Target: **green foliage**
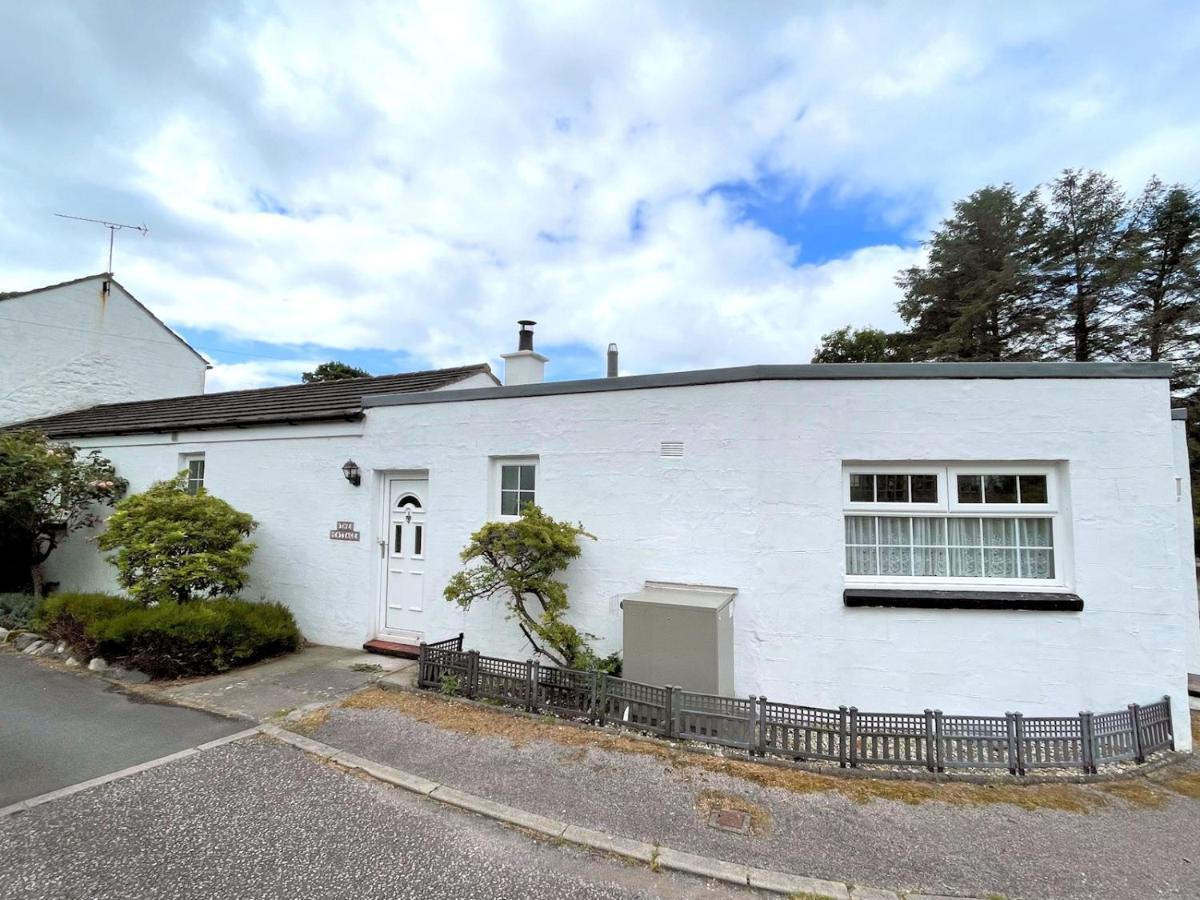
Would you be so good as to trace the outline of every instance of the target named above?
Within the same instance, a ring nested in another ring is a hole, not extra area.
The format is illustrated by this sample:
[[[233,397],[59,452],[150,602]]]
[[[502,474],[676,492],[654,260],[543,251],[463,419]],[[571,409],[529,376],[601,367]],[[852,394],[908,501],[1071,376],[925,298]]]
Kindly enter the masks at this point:
[[[95,451],[84,454],[70,444],[54,442],[35,430],[0,433],[0,532],[6,543],[15,544],[31,574],[30,579],[35,595],[42,595],[42,565],[56,547],[72,532],[97,524],[100,520],[99,507],[110,506],[125,493],[127,482],[116,475],[114,465]]]
[[[369,372],[339,361],[330,361],[319,365],[312,371],[302,373],[302,383],[315,383],[341,380],[369,376]]]
[[[457,676],[450,673],[443,673],[438,691],[443,695],[448,696],[459,696],[461,692],[461,681]]]
[[[119,660],[154,677],[175,677],[216,672],[298,648],[303,641],[290,610],[280,604],[221,598],[201,603],[178,604],[170,601],[146,608],[136,600],[109,594],[58,594],[42,600],[33,614],[33,626],[41,633],[58,640],[65,640],[83,656],[101,655],[111,660]]]
[[[100,653],[107,657],[123,659],[129,665],[159,679],[220,672],[270,656],[299,649],[302,639],[291,612],[281,604],[218,597],[207,602],[180,604],[168,602],[154,606],[129,609],[114,617],[96,622],[91,629]]]
[[[96,654],[98,638],[96,632],[97,626],[125,613],[138,609],[140,605],[137,601],[111,594],[97,593],[67,593],[53,595],[42,600],[34,611],[31,624],[38,632],[52,638],[65,641],[83,656],[91,656]]]
[[[182,473],[174,479],[156,483],[142,493],[121,500],[97,542],[101,549],[116,552],[110,559],[118,571],[118,582],[145,605],[154,602],[180,602],[237,593],[245,585],[246,571],[256,545],[245,540],[257,525],[253,518],[202,489],[194,494],[188,492],[185,477]]]
[[[11,630],[18,629],[23,629],[29,626],[37,600],[32,594],[20,593],[0,593],[0,627]]]
[[[595,538],[581,526],[554,520],[534,504],[528,503],[517,520],[488,523],[473,534],[470,542],[460,555],[463,562],[475,564],[452,577],[443,594],[447,600],[467,609],[477,600],[500,596],[535,652],[564,667],[587,668],[611,663],[612,657],[600,661],[588,643],[595,636],[581,632],[564,620],[569,607],[565,584],[554,577],[580,555],[579,537]]]
[[[869,327],[859,329],[848,325],[840,329],[824,334],[812,358],[812,363],[871,363],[908,361],[907,347],[904,336]]]

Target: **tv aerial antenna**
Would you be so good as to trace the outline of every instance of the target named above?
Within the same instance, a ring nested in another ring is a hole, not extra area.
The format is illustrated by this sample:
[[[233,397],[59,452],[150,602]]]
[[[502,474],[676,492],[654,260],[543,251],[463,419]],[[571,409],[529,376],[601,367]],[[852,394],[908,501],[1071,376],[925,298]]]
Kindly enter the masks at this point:
[[[137,231],[144,236],[148,234],[149,229],[144,225],[138,226],[70,215],[55,213],[56,217],[103,225],[110,230],[109,252],[107,272],[111,274],[113,270],[112,264],[115,235],[117,231],[127,229]]]

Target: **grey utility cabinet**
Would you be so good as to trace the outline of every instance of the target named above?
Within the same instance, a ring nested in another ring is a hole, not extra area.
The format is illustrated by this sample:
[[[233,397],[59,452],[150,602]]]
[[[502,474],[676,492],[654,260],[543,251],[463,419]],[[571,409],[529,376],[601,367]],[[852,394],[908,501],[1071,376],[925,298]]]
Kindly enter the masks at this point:
[[[733,603],[736,588],[665,582],[647,581],[643,590],[623,598],[623,678],[656,685],[678,686],[693,692],[733,695]]]

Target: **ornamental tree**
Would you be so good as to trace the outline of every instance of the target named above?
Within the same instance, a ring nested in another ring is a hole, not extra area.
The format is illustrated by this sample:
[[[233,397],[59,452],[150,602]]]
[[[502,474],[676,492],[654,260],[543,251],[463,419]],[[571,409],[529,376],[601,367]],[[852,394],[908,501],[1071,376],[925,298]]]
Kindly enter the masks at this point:
[[[185,472],[172,479],[156,483],[145,491],[120,501],[98,541],[101,549],[116,552],[108,559],[118,570],[118,582],[146,606],[158,602],[180,602],[238,594],[246,582],[246,571],[256,546],[246,539],[257,526],[253,518],[201,488],[196,494],[188,492]]]
[[[101,509],[114,504],[125,492],[128,483],[117,475],[113,463],[94,450],[86,453],[67,443],[53,442],[36,429],[0,433],[0,530],[11,536],[14,546],[27,548],[30,576],[35,596],[42,597],[44,585],[43,564],[53,551],[73,532],[96,525],[102,520]]]
[[[445,599],[467,610],[476,601],[499,596],[536,654],[547,658],[558,665],[571,668],[612,670],[619,664],[616,654],[601,661],[588,643],[596,637],[580,631],[564,620],[569,607],[565,584],[554,577],[581,554],[578,538],[596,539],[580,525],[557,521],[529,502],[515,521],[490,522],[475,532],[460,555],[463,562],[475,564],[453,576],[444,591]]]

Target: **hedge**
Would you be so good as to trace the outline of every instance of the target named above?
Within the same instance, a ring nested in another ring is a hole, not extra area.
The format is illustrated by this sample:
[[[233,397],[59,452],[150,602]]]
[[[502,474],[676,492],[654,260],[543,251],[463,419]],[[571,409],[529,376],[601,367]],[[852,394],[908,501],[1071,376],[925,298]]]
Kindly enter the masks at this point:
[[[37,600],[32,594],[22,593],[0,593],[0,628],[11,629],[22,629],[28,626]]]
[[[300,648],[303,641],[291,612],[281,604],[228,598],[184,603],[167,602],[145,608],[137,602],[112,595],[87,595],[78,594],[49,597],[37,611],[38,623],[45,634],[67,641],[84,655],[100,655],[118,661],[158,679],[213,673]]]

